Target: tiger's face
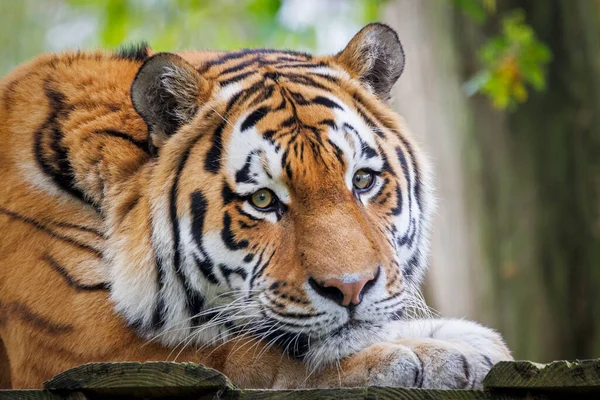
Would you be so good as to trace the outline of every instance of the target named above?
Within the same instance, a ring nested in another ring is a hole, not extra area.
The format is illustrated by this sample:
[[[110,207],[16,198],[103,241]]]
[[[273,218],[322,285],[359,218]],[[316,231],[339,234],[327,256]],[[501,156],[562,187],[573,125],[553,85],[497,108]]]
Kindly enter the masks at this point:
[[[395,33],[385,25],[373,24],[362,30],[339,55],[331,57],[315,57],[295,52],[249,51],[222,54],[199,64],[193,54],[157,54],[144,63],[132,87],[133,105],[148,124],[152,148],[156,155],[151,192],[152,241],[155,251],[157,278],[149,308],[129,320],[170,344],[213,343],[242,333],[261,338],[315,364],[332,362],[367,345],[387,339],[386,322],[401,318],[423,273],[427,248],[426,230],[431,205],[426,164],[396,116],[383,101],[404,67],[403,52]]]

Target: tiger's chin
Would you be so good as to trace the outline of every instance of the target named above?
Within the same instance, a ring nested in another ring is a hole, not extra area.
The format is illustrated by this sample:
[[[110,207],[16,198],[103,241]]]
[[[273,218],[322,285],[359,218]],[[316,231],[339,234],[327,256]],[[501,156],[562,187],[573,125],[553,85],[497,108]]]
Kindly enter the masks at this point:
[[[303,353],[293,355],[303,360],[311,371],[317,370],[323,367],[334,365],[341,360],[377,343],[388,342],[392,340],[394,336],[392,331],[388,329],[389,324],[385,323],[355,320],[350,320],[338,328],[324,336],[315,338],[311,337],[307,338],[308,342]]]

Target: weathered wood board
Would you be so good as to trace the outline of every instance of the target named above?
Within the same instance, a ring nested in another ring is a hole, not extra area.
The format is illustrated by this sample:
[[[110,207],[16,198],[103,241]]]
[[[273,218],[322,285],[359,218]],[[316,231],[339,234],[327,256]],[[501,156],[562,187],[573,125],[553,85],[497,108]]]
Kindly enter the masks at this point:
[[[64,372],[45,383],[45,390],[20,390],[0,391],[0,399],[73,399],[100,398],[116,396],[123,398],[192,398],[197,399],[210,398],[252,400],[273,399],[370,399],[398,399],[402,400],[419,399],[529,399],[572,398],[583,395],[600,398],[600,359],[573,362],[559,361],[545,365],[523,361],[498,363],[484,380],[484,390],[434,390],[381,387],[298,390],[245,390],[238,388],[226,377],[217,371],[200,365],[189,363],[150,362],[146,363],[97,363],[87,364]]]
[[[198,364],[190,363],[151,362],[144,363],[128,362],[126,363],[96,363],[86,364],[59,374],[44,384],[45,389],[52,391],[80,391],[93,392],[98,394],[125,395],[134,391],[141,396],[154,396],[152,397],[175,395],[183,396],[207,393],[215,393],[236,388],[224,375],[217,371]]]
[[[484,386],[489,389],[566,389],[583,388],[587,390],[600,392],[600,360],[584,360],[575,362],[563,361],[556,361],[549,364],[539,364],[527,361],[503,362],[496,364],[484,380]]]

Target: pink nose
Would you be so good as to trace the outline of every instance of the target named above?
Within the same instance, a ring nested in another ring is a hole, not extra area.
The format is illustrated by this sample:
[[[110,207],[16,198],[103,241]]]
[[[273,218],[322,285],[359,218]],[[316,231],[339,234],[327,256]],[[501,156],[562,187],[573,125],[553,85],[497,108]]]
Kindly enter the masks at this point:
[[[380,274],[380,268],[379,266],[376,273],[374,276],[363,278],[353,282],[345,282],[339,279],[332,278],[327,280],[322,283],[318,283],[315,279],[309,278],[308,283],[316,293],[337,303],[342,306],[347,307],[351,305],[358,305],[361,301],[364,294],[374,285]]]
[[[361,301],[362,293],[364,288],[367,283],[374,278],[364,278],[352,283],[344,283],[343,281],[336,279],[331,279],[327,281],[323,284],[323,287],[328,288],[332,287],[337,289],[343,294],[343,298],[340,304],[345,307],[349,306],[351,304],[358,305]]]

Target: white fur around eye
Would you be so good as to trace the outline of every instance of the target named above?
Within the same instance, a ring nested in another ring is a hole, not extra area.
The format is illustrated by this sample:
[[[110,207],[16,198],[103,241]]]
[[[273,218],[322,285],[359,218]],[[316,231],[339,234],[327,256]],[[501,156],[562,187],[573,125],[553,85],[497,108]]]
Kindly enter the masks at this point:
[[[255,218],[268,221],[272,223],[277,223],[277,217],[275,212],[266,212],[260,211],[250,204],[249,201],[245,201],[242,206],[242,210]]]
[[[375,181],[371,189],[364,192],[358,194],[359,198],[364,205],[367,205],[373,197],[374,197],[382,190],[383,186],[383,180],[380,176],[376,175],[374,177]]]

